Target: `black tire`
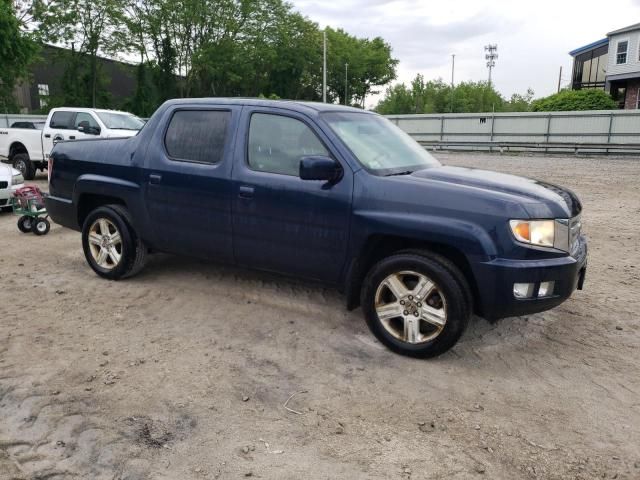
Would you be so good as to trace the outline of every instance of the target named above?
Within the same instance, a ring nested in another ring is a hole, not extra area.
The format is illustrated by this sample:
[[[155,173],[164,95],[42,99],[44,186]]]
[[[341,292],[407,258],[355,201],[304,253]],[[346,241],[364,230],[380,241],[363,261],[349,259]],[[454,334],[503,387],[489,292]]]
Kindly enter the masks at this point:
[[[24,215],[26,216],[21,216],[18,220],[17,225],[19,230],[23,233],[28,233],[32,231],[33,225],[34,223],[32,218],[28,216]]]
[[[136,248],[136,253],[133,265],[128,273],[127,272],[122,278],[129,278],[138,274],[146,265],[148,257],[148,248],[136,232],[133,226],[133,222],[130,214],[124,206],[118,205],[111,205],[110,207],[124,218],[125,221],[128,225],[135,242]]]
[[[82,230],[82,243],[85,257],[90,266],[99,276],[111,280],[118,280],[132,276],[139,272],[144,266],[147,251],[146,247],[134,230],[130,215],[124,206],[117,205],[106,205],[93,210],[85,219]],[[117,229],[121,239],[121,246],[120,259],[117,264],[109,268],[104,268],[98,264],[91,250],[89,239],[89,233],[94,223],[102,218],[107,220]]]
[[[50,230],[50,222],[45,218],[37,218],[33,223],[32,230],[35,235],[42,236],[47,234]]]
[[[25,180],[34,180],[36,171],[34,164],[30,159],[28,153],[20,153],[13,156],[12,162],[15,169],[20,171],[23,176]]]
[[[382,260],[372,267],[364,281],[361,293],[361,302],[367,324],[374,335],[386,346],[394,352],[411,357],[426,358],[438,356],[454,346],[468,325],[473,307],[472,296],[464,276],[457,267],[441,256],[424,251],[408,251],[395,254]],[[436,285],[438,293],[444,301],[442,308],[446,313],[446,322],[437,336],[422,343],[410,343],[397,338],[384,327],[376,311],[376,293],[381,283],[392,274],[405,271],[412,271],[426,276]]]

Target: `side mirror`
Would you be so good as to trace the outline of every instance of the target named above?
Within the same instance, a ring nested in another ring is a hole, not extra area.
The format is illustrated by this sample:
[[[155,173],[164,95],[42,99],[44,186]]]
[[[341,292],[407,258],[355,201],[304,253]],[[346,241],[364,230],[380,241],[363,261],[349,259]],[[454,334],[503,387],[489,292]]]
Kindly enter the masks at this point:
[[[92,127],[90,126],[86,127],[82,126],[78,126],[77,128],[78,132],[79,132],[91,135],[99,135],[101,130],[97,127]]]
[[[338,162],[330,157],[320,156],[310,156],[301,158],[299,168],[299,175],[302,180],[315,180],[331,182],[337,182],[342,176],[342,168]]]

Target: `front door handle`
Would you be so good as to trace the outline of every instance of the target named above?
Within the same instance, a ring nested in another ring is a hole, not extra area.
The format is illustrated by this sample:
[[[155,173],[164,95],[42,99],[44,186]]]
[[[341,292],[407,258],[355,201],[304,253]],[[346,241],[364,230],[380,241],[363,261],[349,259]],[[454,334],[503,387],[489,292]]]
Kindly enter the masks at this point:
[[[149,177],[149,183],[152,184],[160,184],[162,179],[162,176],[159,174],[150,174]]]
[[[242,198],[252,198],[253,196],[255,191],[254,187],[250,186],[242,185],[239,189],[239,197]]]
[[[71,140],[75,140],[77,138],[74,136],[69,136],[70,141]]]
[[[46,138],[51,138],[51,134],[48,134],[48,133],[43,136]]]

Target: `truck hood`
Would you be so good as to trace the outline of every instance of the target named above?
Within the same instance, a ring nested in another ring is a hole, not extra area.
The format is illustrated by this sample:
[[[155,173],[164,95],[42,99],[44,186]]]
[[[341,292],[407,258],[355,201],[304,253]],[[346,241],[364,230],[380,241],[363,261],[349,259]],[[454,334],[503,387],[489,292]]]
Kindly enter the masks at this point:
[[[13,175],[18,175],[20,172],[9,165],[4,164],[0,163],[0,181],[5,181],[10,182]]]
[[[568,216],[573,217],[579,214],[583,208],[577,196],[569,189],[545,182],[524,177],[478,169],[448,166],[442,166],[416,171],[407,178],[437,181],[477,188],[490,192],[500,192],[517,198],[525,208],[533,204],[543,204],[555,211],[558,205]]]

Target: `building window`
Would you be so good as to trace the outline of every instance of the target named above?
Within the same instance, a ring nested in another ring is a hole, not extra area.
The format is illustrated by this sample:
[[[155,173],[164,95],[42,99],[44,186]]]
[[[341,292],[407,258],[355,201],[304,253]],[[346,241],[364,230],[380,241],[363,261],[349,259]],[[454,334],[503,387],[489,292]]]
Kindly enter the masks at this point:
[[[627,62],[628,41],[624,40],[626,41],[621,41],[617,43],[616,62],[616,64],[626,64]]]
[[[573,78],[572,79],[573,89],[590,88],[603,88],[605,83],[606,69],[608,54],[608,45],[604,45],[593,50],[585,52],[576,56],[574,60]]]
[[[43,109],[48,105],[49,88],[49,84],[38,84],[38,91],[40,108]]]

